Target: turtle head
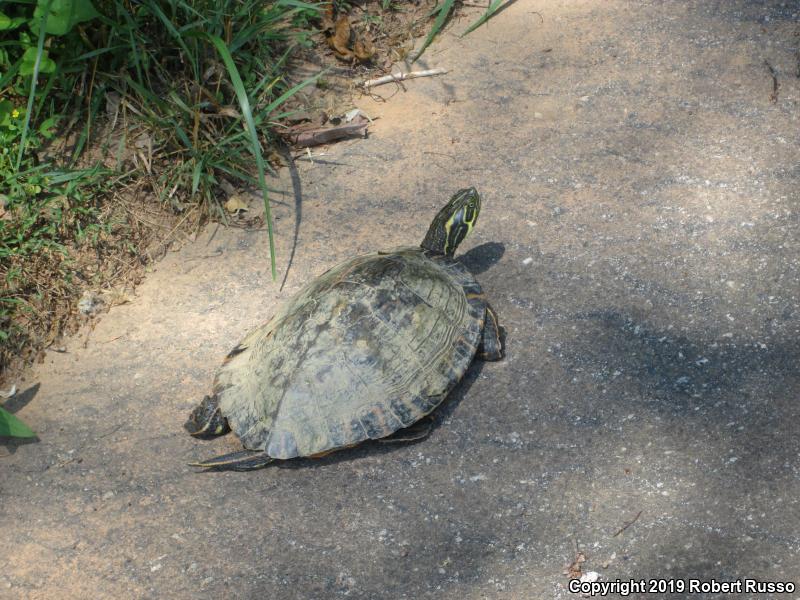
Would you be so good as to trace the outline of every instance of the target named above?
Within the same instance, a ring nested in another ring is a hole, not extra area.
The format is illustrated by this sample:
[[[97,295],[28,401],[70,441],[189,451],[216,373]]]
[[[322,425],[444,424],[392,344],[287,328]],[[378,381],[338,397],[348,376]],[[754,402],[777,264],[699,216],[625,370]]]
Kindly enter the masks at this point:
[[[227,419],[223,416],[219,407],[217,396],[205,396],[203,400],[192,412],[184,427],[191,435],[198,437],[212,437],[222,435],[228,433],[230,429]]]
[[[438,254],[453,256],[458,246],[467,236],[477,221],[481,205],[481,199],[476,189],[473,187],[457,191],[449,201],[440,211],[434,219],[421,245],[422,249]]]

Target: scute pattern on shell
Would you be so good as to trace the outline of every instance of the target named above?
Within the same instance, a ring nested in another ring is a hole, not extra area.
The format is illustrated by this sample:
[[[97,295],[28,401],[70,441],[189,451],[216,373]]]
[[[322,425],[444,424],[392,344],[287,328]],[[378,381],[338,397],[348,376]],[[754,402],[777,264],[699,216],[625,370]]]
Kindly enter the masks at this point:
[[[252,332],[231,352],[216,377],[214,387],[223,413],[246,449],[266,451],[271,457],[282,459],[310,455],[388,435],[416,421],[434,409],[461,378],[474,357],[483,330],[485,303],[479,284],[461,263],[441,256],[428,256],[418,248],[404,248],[389,252],[356,257],[328,271],[300,290],[271,321]]]

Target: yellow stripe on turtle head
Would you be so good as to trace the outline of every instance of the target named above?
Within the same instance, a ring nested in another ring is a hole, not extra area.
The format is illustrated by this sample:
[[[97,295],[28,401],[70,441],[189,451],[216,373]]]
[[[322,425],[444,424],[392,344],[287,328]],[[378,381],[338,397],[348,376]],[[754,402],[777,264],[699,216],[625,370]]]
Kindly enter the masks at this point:
[[[467,188],[457,192],[439,212],[434,219],[421,245],[422,249],[435,254],[441,254],[452,256],[461,242],[471,231],[477,221],[481,206],[481,199],[475,188]]]

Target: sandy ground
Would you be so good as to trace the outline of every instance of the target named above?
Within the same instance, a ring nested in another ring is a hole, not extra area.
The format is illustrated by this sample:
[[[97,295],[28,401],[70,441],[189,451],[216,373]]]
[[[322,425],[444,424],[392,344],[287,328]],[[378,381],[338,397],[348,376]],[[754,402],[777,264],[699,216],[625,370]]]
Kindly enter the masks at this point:
[[[420,62],[451,69],[448,76],[409,82],[386,103],[363,97],[358,104],[376,120],[369,138],[335,145],[275,183],[280,276],[293,256],[283,291],[270,280],[264,232],[210,228],[197,241],[157,264],[131,303],[111,310],[89,336],[71,339],[64,354],[53,353],[18,386],[24,391],[6,404],[40,433],[36,443],[3,442],[0,451],[0,598],[377,598],[570,598],[564,571],[580,549],[601,579],[764,580],[800,582],[800,388],[799,225],[800,7],[797,2],[597,1],[519,0],[464,40],[458,37],[474,16],[456,22]],[[478,275],[509,333],[506,361],[475,365],[439,413],[439,425],[428,439],[408,446],[368,444],[318,460],[295,461],[252,473],[198,473],[185,463],[239,448],[232,436],[206,443],[191,438],[180,428],[189,410],[206,391],[224,354],[304,282],[352,254],[420,241],[434,213],[455,189],[474,184],[484,194],[484,212],[462,258]],[[723,594],[630,596],[720,598]],[[766,60],[780,84],[775,101]]]

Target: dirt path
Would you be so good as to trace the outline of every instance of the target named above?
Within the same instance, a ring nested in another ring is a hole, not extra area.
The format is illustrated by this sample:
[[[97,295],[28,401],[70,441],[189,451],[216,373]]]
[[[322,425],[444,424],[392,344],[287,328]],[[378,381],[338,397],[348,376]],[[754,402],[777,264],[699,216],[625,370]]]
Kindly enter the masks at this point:
[[[161,261],[130,303],[106,315],[87,341],[72,339],[65,354],[49,354],[9,405],[40,433],[40,442],[0,448],[0,598],[458,598],[568,598],[564,571],[580,547],[602,580],[656,578],[791,580],[800,586],[800,438],[798,191],[800,185],[797,2],[570,2],[519,0],[465,40],[454,36],[468,25],[457,21],[422,63],[452,69],[447,77],[411,81],[386,104],[364,98],[360,106],[377,119],[369,139],[334,145],[314,163],[298,161],[300,189],[296,196],[288,174],[278,185],[278,254],[284,270],[300,216],[295,256],[283,292],[270,282],[263,232],[211,229],[197,243]],[[301,461],[252,473],[198,474],[185,462],[238,448],[234,438],[199,443],[180,428],[190,408],[206,392],[222,355],[308,279],[351,254],[420,241],[435,211],[455,189],[473,184],[484,194],[484,212],[466,253],[509,332],[506,361],[474,367],[443,410],[443,423],[427,440],[407,447],[367,445],[317,461]],[[775,69],[779,86],[775,101],[766,61]]]

